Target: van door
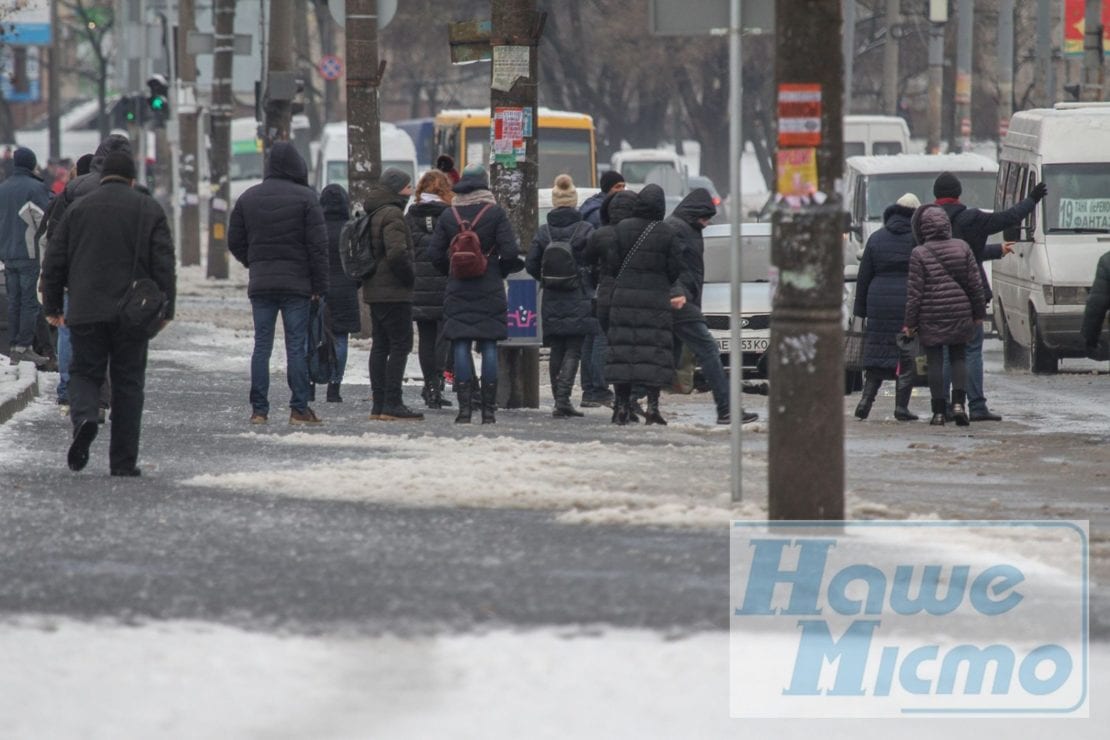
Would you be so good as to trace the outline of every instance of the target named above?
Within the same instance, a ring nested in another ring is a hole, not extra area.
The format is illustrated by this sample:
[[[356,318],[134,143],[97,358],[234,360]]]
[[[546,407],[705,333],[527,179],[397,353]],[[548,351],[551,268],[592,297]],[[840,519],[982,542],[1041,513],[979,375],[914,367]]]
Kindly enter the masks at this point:
[[[1043,241],[1036,236],[1036,209],[1021,225],[1021,238],[1014,244],[1014,255],[1001,260],[1007,262],[1013,278],[1011,294],[1005,304],[1006,318],[1012,334],[1023,346],[1028,347],[1031,337],[1028,308],[1034,291],[1039,291],[1036,265],[1045,263],[1038,258],[1038,251],[1043,249]],[[1038,181],[1036,168],[1027,164],[1013,164],[1007,182],[1012,184],[1010,207],[1025,198]]]

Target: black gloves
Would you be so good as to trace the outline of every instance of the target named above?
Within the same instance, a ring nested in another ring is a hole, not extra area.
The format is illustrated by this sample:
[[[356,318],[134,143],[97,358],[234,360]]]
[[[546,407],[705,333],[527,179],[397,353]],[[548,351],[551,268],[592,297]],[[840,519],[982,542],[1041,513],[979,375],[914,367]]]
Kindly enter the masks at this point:
[[[1043,181],[1034,187],[1030,193],[1030,197],[1032,197],[1035,202],[1040,202],[1047,195],[1047,186]]]

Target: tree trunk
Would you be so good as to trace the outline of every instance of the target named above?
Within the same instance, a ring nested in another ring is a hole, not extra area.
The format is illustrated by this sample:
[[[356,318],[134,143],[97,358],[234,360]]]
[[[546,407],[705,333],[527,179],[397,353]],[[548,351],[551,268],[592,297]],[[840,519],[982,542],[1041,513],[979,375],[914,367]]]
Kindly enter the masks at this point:
[[[207,277],[224,279],[228,277],[227,227],[230,186],[228,177],[230,160],[230,128],[233,108],[232,78],[235,0],[214,0],[214,41],[212,95],[210,109],[210,174],[213,196],[210,201]]]

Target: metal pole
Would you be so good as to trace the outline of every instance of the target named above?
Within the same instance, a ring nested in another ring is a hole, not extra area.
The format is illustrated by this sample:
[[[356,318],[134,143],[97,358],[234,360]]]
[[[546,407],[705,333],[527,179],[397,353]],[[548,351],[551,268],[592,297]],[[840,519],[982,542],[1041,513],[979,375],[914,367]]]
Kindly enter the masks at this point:
[[[844,75],[843,85],[844,95],[843,111],[845,115],[851,114],[852,106],[855,45],[856,0],[843,0],[843,28],[842,51]]]
[[[1053,88],[1051,84],[1052,70],[1052,46],[1051,29],[1052,23],[1051,0],[1038,0],[1037,9],[1035,50],[1036,62],[1036,101],[1042,106],[1051,107],[1054,95]]]
[[[928,123],[927,153],[940,153],[941,132],[944,48],[944,24],[934,22],[930,24],[929,35],[928,58],[929,62]]]
[[[957,17],[957,64],[955,106],[955,124],[952,137],[958,151],[966,151],[970,145],[971,125],[972,66],[972,48],[974,13],[974,0],[960,0]]]
[[[198,191],[199,162],[198,157],[198,112],[196,104],[196,65],[195,56],[187,52],[187,34],[195,28],[195,0],[179,0],[179,10],[177,40],[177,94],[174,103],[178,118],[179,144],[179,187],[181,195],[179,200],[181,223],[179,234],[182,266],[200,265],[200,205]]]
[[[895,37],[895,29],[901,24],[900,0],[887,0],[886,7],[886,15],[887,35],[884,50],[884,56],[883,101],[886,114],[893,116],[898,114],[899,88],[899,53],[900,43]]]
[[[1080,100],[1090,102],[1102,101],[1103,97],[1104,70],[1103,65],[1103,45],[1102,0],[1086,0],[1082,83]]]
[[[60,104],[60,82],[59,78],[60,70],[59,56],[61,52],[62,44],[60,38],[60,26],[58,14],[59,2],[50,2],[51,43],[48,61],[48,88],[49,150],[48,155],[50,160],[58,161],[61,157]]]
[[[230,127],[234,104],[232,86],[235,2],[231,0],[213,0],[213,73],[210,112],[210,177],[213,194],[210,200],[207,276],[211,278],[228,278],[227,228],[230,193],[229,173],[230,155]]]
[[[731,475],[731,501],[742,501],[742,413],[741,408],[742,362],[741,339],[742,292],[741,217],[743,208],[741,191],[743,142],[742,133],[742,73],[741,0],[730,0],[729,54],[730,108],[729,142],[730,154],[730,205],[729,209],[731,242],[730,283],[731,306],[730,325],[731,330],[729,364],[730,395]]]
[[[1008,124],[1013,111],[1014,34],[1014,0],[1000,0],[999,11],[998,42],[998,63],[999,89],[998,130],[999,140],[998,151],[1001,156],[1001,142],[1008,130]]]

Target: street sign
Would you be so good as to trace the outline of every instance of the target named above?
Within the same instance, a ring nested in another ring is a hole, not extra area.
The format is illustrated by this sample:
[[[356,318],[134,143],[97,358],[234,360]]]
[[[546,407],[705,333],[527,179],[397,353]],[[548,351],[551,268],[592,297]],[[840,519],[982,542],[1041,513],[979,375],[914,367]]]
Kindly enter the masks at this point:
[[[471,20],[452,23],[448,24],[450,55],[452,64],[466,64],[479,61],[487,61],[492,59],[492,47],[490,41],[492,29],[491,20]]]
[[[725,33],[729,27],[730,15],[730,0],[683,0],[679,2],[672,0],[649,0],[649,31],[656,35],[697,35]],[[744,0],[741,4],[741,25],[743,32],[751,34],[774,33],[774,0]]]
[[[334,55],[325,55],[320,61],[317,67],[319,73],[325,80],[332,81],[336,80],[343,75],[343,63],[341,59]]]
[[[392,21],[397,9],[397,0],[377,0],[377,6],[378,26],[379,30],[384,28]],[[335,21],[341,28],[345,28],[346,15],[345,0],[328,0],[328,6],[332,16]]]
[[[187,33],[186,52],[192,55],[209,55],[213,53],[214,45],[214,34],[192,30]],[[249,34],[236,33],[233,42],[233,54],[237,56],[250,56],[252,53],[253,37]]]
[[[778,143],[780,147],[815,147],[820,145],[822,141],[821,119],[822,111],[822,97],[821,86],[817,84],[784,83],[779,85],[778,100]]]
[[[0,45],[11,46],[49,46],[51,42],[50,3],[46,0],[32,0],[24,3],[4,3],[0,26]]]

